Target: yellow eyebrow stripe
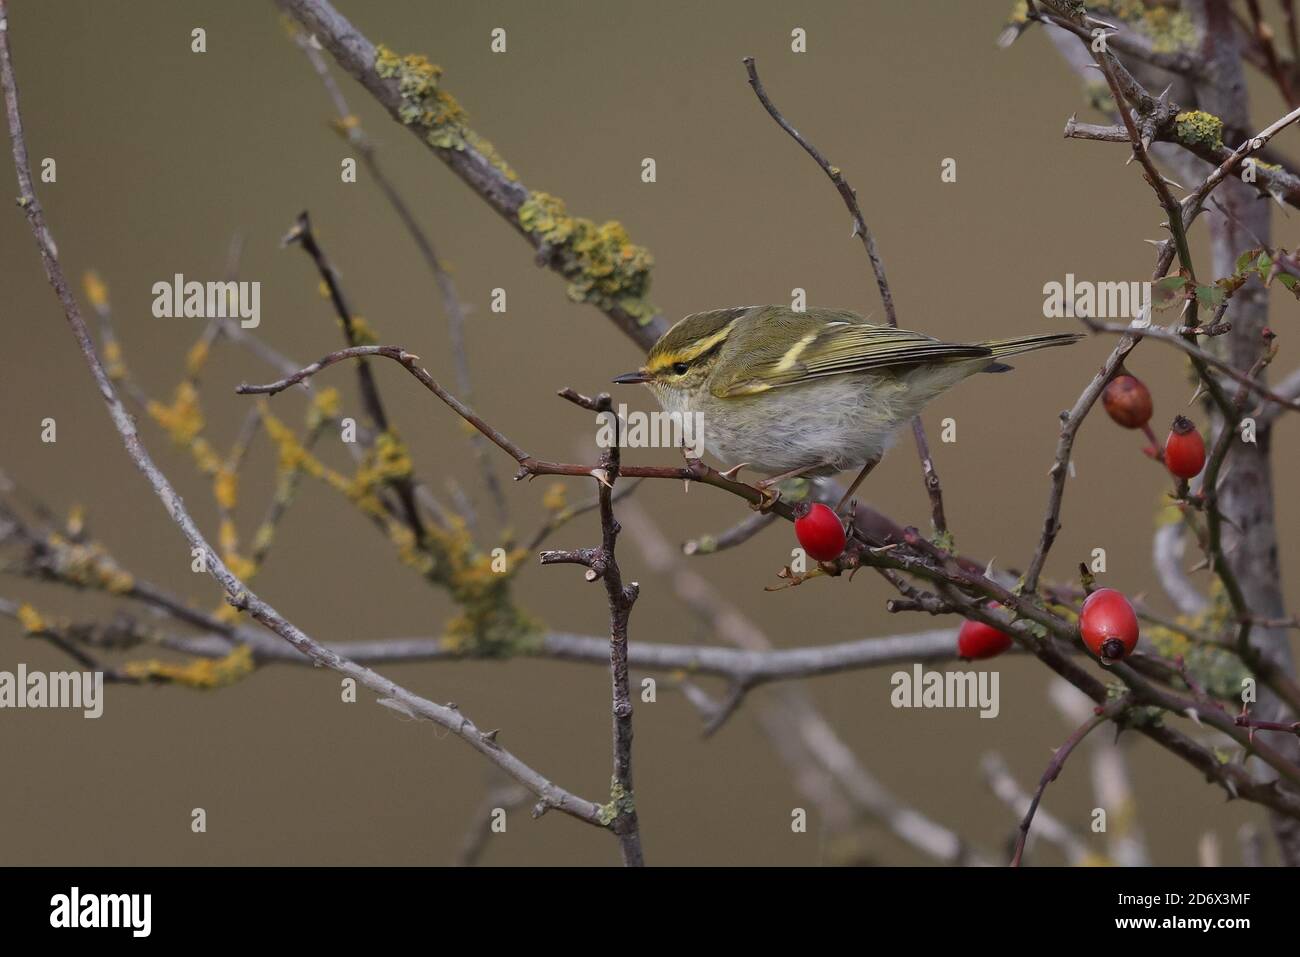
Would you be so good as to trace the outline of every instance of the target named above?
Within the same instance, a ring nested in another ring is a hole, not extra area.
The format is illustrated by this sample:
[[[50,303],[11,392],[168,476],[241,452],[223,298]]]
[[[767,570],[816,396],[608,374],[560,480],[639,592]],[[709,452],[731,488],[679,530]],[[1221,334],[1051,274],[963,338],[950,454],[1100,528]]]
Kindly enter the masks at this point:
[[[730,333],[741,317],[737,317],[714,334],[693,344],[691,348],[663,355],[647,370],[652,372],[668,367],[678,362],[689,362],[699,357],[725,339]]]
[[[795,365],[803,351],[820,336],[820,330],[808,334],[787,351],[773,368],[774,373],[782,373],[787,371]]]

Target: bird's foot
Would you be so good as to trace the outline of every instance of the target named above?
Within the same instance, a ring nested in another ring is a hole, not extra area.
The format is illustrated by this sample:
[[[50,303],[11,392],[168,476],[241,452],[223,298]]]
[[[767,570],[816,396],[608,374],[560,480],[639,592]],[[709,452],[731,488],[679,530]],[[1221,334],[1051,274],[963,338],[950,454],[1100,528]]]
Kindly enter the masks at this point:
[[[781,499],[781,491],[777,486],[779,479],[768,479],[755,483],[754,487],[759,491],[761,496],[759,501],[751,504],[751,508],[761,514],[768,514]]]

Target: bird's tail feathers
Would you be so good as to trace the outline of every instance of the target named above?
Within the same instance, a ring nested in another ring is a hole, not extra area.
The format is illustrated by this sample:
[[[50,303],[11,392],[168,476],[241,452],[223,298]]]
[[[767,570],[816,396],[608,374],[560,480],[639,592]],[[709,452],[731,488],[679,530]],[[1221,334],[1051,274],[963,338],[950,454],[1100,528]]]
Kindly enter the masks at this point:
[[[1071,344],[1084,337],[1077,333],[1053,333],[986,341],[980,344],[990,349],[992,357],[999,358],[1051,347]]]

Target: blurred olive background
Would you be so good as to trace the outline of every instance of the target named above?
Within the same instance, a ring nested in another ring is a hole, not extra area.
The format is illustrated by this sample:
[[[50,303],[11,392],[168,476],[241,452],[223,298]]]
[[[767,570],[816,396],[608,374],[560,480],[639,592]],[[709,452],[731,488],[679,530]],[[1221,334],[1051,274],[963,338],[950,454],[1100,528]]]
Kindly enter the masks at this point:
[[[850,177],[883,250],[903,325],[957,340],[1043,331],[1042,285],[1052,279],[1147,279],[1161,215],[1124,147],[1063,140],[1065,118],[1084,109],[1080,85],[1037,30],[1003,53],[993,46],[1010,2],[736,3],[343,2],[339,6],[373,41],[427,54],[446,69],[445,84],[529,186],[563,197],[575,215],[619,219],[656,257],[652,299],[670,318],[701,309],[788,299],[801,286],[812,303],[882,314],[870,271],[835,190],[755,102],[740,60],[754,54],[774,101]],[[445,318],[429,273],[373,182],[341,183],[346,146],[328,126],[331,104],[270,3],[17,1],[9,19],[32,160],[57,159],[58,181],[39,188],[69,276],[96,268],[109,286],[128,364],[152,396],[169,397],[200,323],[150,315],[154,281],[220,278],[232,234],[245,237],[240,278],[262,282],[261,338],[304,363],[339,346],[339,331],[307,257],[278,240],[306,208],[357,312],[450,383]],[[425,864],[451,861],[491,780],[484,760],[447,735],[362,700],[344,705],[336,675],[279,665],[217,692],[110,685],[102,719],[50,711],[0,712],[0,862],[27,864]],[[566,459],[594,435],[589,416],[552,397],[564,385],[592,392],[638,362],[638,350],[595,309],[567,301],[561,279],[534,266],[528,245],[341,73],[340,81],[392,176],[450,264],[470,312],[467,335],[479,411],[532,452]],[[59,512],[84,504],[93,532],[132,570],[213,608],[218,590],[190,572],[187,546],[122,450],[44,278],[21,214],[1,217],[0,466]],[[1001,715],[892,710],[888,668],[815,680],[806,687],[861,760],[902,798],[998,856],[1017,819],[982,784],[979,756],[997,749],[1028,788],[1069,729],[1048,701],[1046,669],[1018,658],[1001,662]],[[807,805],[746,707],[709,741],[688,703],[661,683],[658,703],[636,705],[635,782],[648,862],[663,864],[815,864],[827,859],[815,811],[808,835],[791,834],[790,809]],[[969,381],[926,412],[955,538],[964,552],[1022,568],[1041,525],[1058,412],[1070,405],[1113,343],[1094,341],[1021,359],[1015,374]],[[307,481],[256,589],[321,642],[438,634],[453,607],[397,562],[370,524],[325,487]],[[602,801],[610,776],[608,672],[590,665],[520,661],[383,667],[415,692],[458,704],[523,758],[571,790]],[[1154,511],[1169,483],[1140,453],[1141,440],[1095,415],[1083,430],[1049,574],[1063,578],[1097,546],[1108,550],[1106,582],[1164,603],[1149,565]],[[871,573],[768,594],[794,540],[783,525],[736,551],[692,563],[784,647],[933,628],[934,618],[885,614],[889,589]],[[1231,863],[1242,822],[1264,820],[1150,744],[1129,741],[1141,822],[1157,863],[1194,864],[1200,835],[1214,831]],[[398,369],[375,365],[392,414],[437,493],[455,476],[489,512],[458,421]],[[613,864],[618,854],[610,837],[554,813],[535,823],[522,808],[489,843],[485,863]],[[518,578],[519,601],[554,629],[604,634],[604,596],[572,569],[529,567]],[[625,575],[644,586],[631,623],[634,641],[718,643],[650,572],[630,535],[620,547]],[[636,493],[672,541],[722,529],[749,513],[737,499],[660,482]],[[233,395],[236,383],[275,377],[252,353],[223,344],[203,378],[210,437],[227,448],[252,400]],[[865,497],[904,524],[928,525],[928,509],[910,439],[869,480]],[[1158,428],[1190,398],[1181,359],[1149,344],[1130,363],[1156,393]],[[209,486],[155,426],[143,422],[145,439],[211,537],[217,530]],[[0,593],[68,616],[108,615],[112,602],[5,576]],[[1044,806],[1086,835],[1092,798],[1085,762],[1072,761]],[[270,494],[274,455],[259,437],[241,484],[241,532],[250,536]],[[0,621],[0,667],[64,668],[68,660]],[[861,830],[866,859],[887,864],[929,863],[869,820]],[[527,538],[541,519],[544,481],[507,487],[515,527]],[[1284,370],[1296,365],[1294,301],[1275,301]],[[1279,475],[1300,467],[1294,418],[1275,433]],[[554,547],[595,542],[593,514],[558,532]],[[356,411],[354,375],[341,368],[323,376]],[[1297,536],[1283,533],[1284,562],[1294,603]],[[285,419],[301,422],[302,396],[289,392],[274,404]],[[1282,529],[1295,529],[1298,507],[1285,492],[1277,507]],[[1271,120],[1280,104],[1260,86],[1254,118]],[[1280,218],[1274,242],[1294,246],[1294,221]],[[938,442],[938,422],[956,418],[957,443]],[[509,292],[505,316],[487,308],[493,287]],[[41,418],[57,419],[58,443],[41,444]],[[507,29],[508,53],[489,52],[492,28]],[[632,452],[632,462],[675,461],[675,452]],[[790,52],[791,28],[807,30],[808,53]],[[658,183],[640,182],[642,158],[657,160]],[[194,807],[207,810],[207,834],[190,833]],[[208,52],[190,52],[190,30],[202,26]],[[945,157],[957,160],[957,183],[939,181]],[[647,410],[652,400],[639,389],[618,396]],[[343,467],[344,451],[327,441],[324,457]],[[0,171],[15,190],[8,149]],[[1278,146],[1300,154],[1293,131]]]

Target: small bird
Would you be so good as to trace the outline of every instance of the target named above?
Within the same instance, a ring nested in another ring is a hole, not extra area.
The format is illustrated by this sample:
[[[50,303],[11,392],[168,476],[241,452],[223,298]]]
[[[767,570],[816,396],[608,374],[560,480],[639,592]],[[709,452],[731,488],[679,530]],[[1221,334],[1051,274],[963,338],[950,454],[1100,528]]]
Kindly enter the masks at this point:
[[[652,348],[642,369],[613,378],[613,382],[647,384],[666,412],[694,416],[701,426],[700,445],[725,465],[730,479],[744,466],[770,477],[759,482],[768,508],[780,494],[771,491],[778,482],[798,476],[822,476],[853,468],[862,470],[840,503],[841,507],[889,447],[899,426],[913,418],[928,402],[975,372],[1002,372],[1012,368],[998,361],[1002,357],[1077,341],[1083,336],[1071,333],[1044,334],[966,344],[947,343],[920,333],[872,323],[854,312],[830,309],[795,310],[778,304],[714,310],[687,315],[666,332]]]

